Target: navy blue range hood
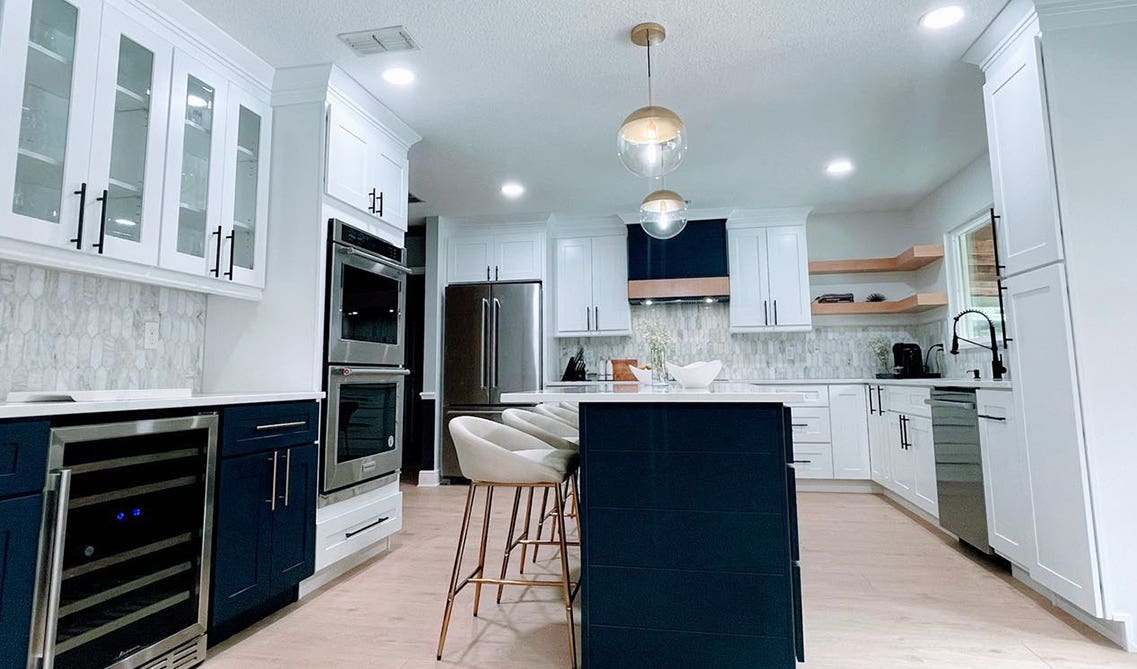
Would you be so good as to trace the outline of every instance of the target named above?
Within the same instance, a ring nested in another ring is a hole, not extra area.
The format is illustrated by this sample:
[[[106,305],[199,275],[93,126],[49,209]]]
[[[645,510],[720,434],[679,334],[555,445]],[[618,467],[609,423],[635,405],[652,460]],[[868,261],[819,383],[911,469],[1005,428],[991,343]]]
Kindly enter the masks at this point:
[[[638,225],[629,226],[627,246],[628,252],[629,301],[634,304],[720,302],[729,300],[729,275],[726,219],[689,221],[685,229],[676,237],[666,240],[653,239]]]

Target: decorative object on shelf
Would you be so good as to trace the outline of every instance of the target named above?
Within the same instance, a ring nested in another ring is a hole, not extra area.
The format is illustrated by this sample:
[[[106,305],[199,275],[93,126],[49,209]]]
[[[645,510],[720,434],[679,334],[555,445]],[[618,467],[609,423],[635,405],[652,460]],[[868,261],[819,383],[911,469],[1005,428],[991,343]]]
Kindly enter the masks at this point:
[[[675,380],[686,389],[697,389],[708,388],[718,375],[722,368],[721,359],[709,362],[701,361],[682,366],[667,363],[667,369]]]
[[[687,204],[679,194],[671,190],[662,189],[650,193],[643,201],[640,208],[641,216],[641,225],[647,234],[654,238],[662,240],[670,239],[676,236],[684,230],[687,224]]]
[[[871,303],[882,302],[886,301],[886,297],[881,293],[872,293],[867,296],[866,301]]]
[[[828,294],[823,294],[815,299],[814,302],[821,304],[831,304],[852,303],[855,301],[853,293],[830,293]]]
[[[883,373],[891,375],[892,367],[891,361],[892,349],[890,342],[885,337],[880,337],[873,339],[870,343],[870,349],[877,360],[881,373]]]
[[[653,384],[658,385],[667,385],[667,365],[666,361],[667,351],[671,343],[671,334],[660,321],[650,321],[643,326],[641,334],[648,346],[651,357]]]
[[[625,166],[632,172],[640,176],[658,178],[673,171],[683,160],[687,147],[687,138],[684,124],[677,114],[664,107],[654,105],[651,82],[651,47],[662,43],[667,36],[663,25],[648,22],[639,24],[632,28],[630,38],[634,45],[647,48],[647,63],[648,105],[637,109],[625,118],[618,132],[617,141],[618,155]]]

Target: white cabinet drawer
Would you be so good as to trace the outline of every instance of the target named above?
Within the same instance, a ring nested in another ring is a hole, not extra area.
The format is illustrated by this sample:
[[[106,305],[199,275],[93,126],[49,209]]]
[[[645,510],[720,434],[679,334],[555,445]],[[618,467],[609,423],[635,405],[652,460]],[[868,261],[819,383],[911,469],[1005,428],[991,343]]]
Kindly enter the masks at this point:
[[[796,478],[803,479],[830,479],[834,478],[832,451],[830,444],[794,444],[794,465]]]
[[[317,572],[342,559],[357,553],[400,530],[402,525],[402,495],[396,488],[394,493],[372,499],[369,494],[319,510],[323,512],[332,511],[317,519],[315,568]],[[362,497],[366,498],[362,504],[351,504]],[[380,493],[388,492],[388,487],[373,492]],[[339,506],[347,507],[340,512]]]
[[[884,386],[884,410],[914,416],[931,417],[931,408],[925,402],[930,396],[930,388],[924,387],[892,386]]]
[[[787,405],[793,407],[829,407],[829,391],[828,386],[802,385],[786,385],[776,384],[764,385],[758,384],[757,386],[761,391],[768,392],[802,394],[804,398],[803,402]]]
[[[791,408],[792,437],[795,444],[804,443],[827,443],[831,441],[830,415],[828,408],[803,408],[795,406]]]

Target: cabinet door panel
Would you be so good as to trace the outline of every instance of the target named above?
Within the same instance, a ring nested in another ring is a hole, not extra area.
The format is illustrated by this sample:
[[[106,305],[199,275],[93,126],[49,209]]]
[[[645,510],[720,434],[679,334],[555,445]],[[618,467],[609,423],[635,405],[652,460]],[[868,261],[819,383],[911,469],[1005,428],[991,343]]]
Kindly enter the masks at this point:
[[[625,236],[603,236],[592,238],[592,291],[594,309],[593,320],[593,329],[609,334],[630,332],[630,309],[627,290],[628,273],[627,250],[627,242]]]
[[[225,236],[222,257],[222,275],[235,282],[258,287],[264,287],[267,243],[268,207],[271,128],[271,107],[236,86],[230,86],[226,128],[225,183],[223,214]]]
[[[221,75],[182,52],[175,52],[170,110],[171,126],[168,134],[167,163],[163,209],[165,213],[161,243],[160,263],[163,267],[192,274],[220,276],[221,245],[224,232],[222,207],[224,183],[225,128],[228,82]]]
[[[23,666],[23,658],[27,657],[32,615],[43,498],[42,494],[8,499],[0,501],[0,658],[20,659],[4,666]]]
[[[592,240],[588,238],[573,238],[557,240],[556,295],[556,323],[558,334],[573,335],[589,332],[592,328],[593,267]]]
[[[911,450],[907,447],[907,443],[903,438],[901,414],[891,413],[886,414],[891,476],[894,490],[906,498],[911,500],[914,496],[915,478],[915,466]]]
[[[491,280],[492,240],[490,236],[470,236],[453,236],[449,242],[447,283],[483,282]]]
[[[250,455],[222,460],[219,467],[217,494],[217,509],[211,606],[213,626],[225,624],[260,604],[272,594],[270,588],[272,573],[272,528],[273,516],[270,499],[274,472],[272,452],[263,452]]]
[[[362,117],[338,103],[331,103],[328,112],[328,137],[326,187],[327,194],[358,210],[370,214],[371,192],[376,186],[372,181],[373,160],[370,153],[375,149],[376,129]]]
[[[544,235],[533,232],[497,234],[494,238],[494,280],[505,281],[542,280],[545,250]]]
[[[79,226],[81,186],[88,181],[88,176],[99,32],[102,3],[97,0],[36,0],[4,3],[0,21],[0,59],[4,73],[0,80],[0,156],[0,205],[7,214],[0,218],[0,234],[48,245],[74,248]],[[88,183],[87,207],[96,206],[94,186]]]
[[[1034,35],[1026,35],[1001,65],[989,71],[984,89],[990,157],[996,206],[1001,217],[999,227],[1001,259],[1006,266],[1005,274],[1012,275],[1062,259],[1063,255],[1045,92],[1041,66],[1041,49]]]
[[[1035,563],[1033,525],[1033,510],[1029,476],[1028,458],[1022,424],[1014,407],[1014,397],[1012,393],[979,390],[977,396],[989,538],[989,544],[1001,554],[1028,569]]]
[[[373,186],[377,191],[376,216],[391,225],[405,231],[407,227],[407,215],[408,197],[406,192],[408,180],[408,164],[406,152],[388,138],[381,137],[371,154],[372,160],[371,170]]]
[[[771,323],[780,326],[802,326],[811,324],[811,306],[805,226],[785,226],[767,229],[767,262]]]
[[[869,417],[870,460],[872,480],[887,487],[892,488],[891,457],[891,447],[889,427],[887,416],[879,413],[875,413]]]
[[[1065,274],[1061,265],[1054,265],[1006,280],[1008,317],[1015,343],[1011,356],[1017,408],[1025,429],[1031,489],[1033,493],[1034,521],[1037,558],[1030,576],[1093,615],[1102,615],[1095,538],[1088,492],[1088,484]]]
[[[730,324],[732,328],[761,328],[772,324],[768,300],[767,245],[766,232],[763,228],[729,230],[728,237],[730,260]]]
[[[90,212],[92,224],[87,227],[87,244],[102,244],[101,252],[107,256],[152,265],[158,261],[173,53],[171,44],[110,5],[104,9],[99,60],[98,83],[94,119],[95,134],[91,160],[90,187],[107,192],[105,221],[99,220],[105,210],[100,206]]]
[[[829,389],[831,422],[833,426],[832,433],[832,441],[834,477],[840,479],[867,479],[871,478],[870,465],[869,436],[868,417],[866,413],[866,396],[865,387],[860,385],[833,386]]]
[[[906,428],[909,446],[908,451],[913,459],[913,502],[933,516],[938,517],[938,502],[937,479],[932,422],[929,418],[910,416]]]
[[[311,445],[290,448],[282,452],[278,462],[277,479],[278,483],[276,511],[274,515],[272,542],[272,566],[271,589],[273,594],[284,591],[314,573],[315,553],[315,525],[317,460],[316,447]]]

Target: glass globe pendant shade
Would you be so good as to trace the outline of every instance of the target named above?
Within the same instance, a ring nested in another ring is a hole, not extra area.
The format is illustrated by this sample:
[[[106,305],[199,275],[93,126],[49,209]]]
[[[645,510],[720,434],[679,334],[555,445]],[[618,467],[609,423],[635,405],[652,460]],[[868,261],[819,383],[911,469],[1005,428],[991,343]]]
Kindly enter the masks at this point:
[[[625,167],[635,174],[643,177],[656,178],[664,176],[677,168],[685,156],[687,148],[687,136],[683,122],[675,113],[665,107],[650,105],[636,110],[625,119],[618,132],[617,141],[618,154]]]
[[[649,236],[662,240],[670,239],[681,233],[686,228],[688,209],[685,200],[676,192],[670,190],[663,189],[651,193],[644,199],[640,209],[641,215],[641,226]]]

